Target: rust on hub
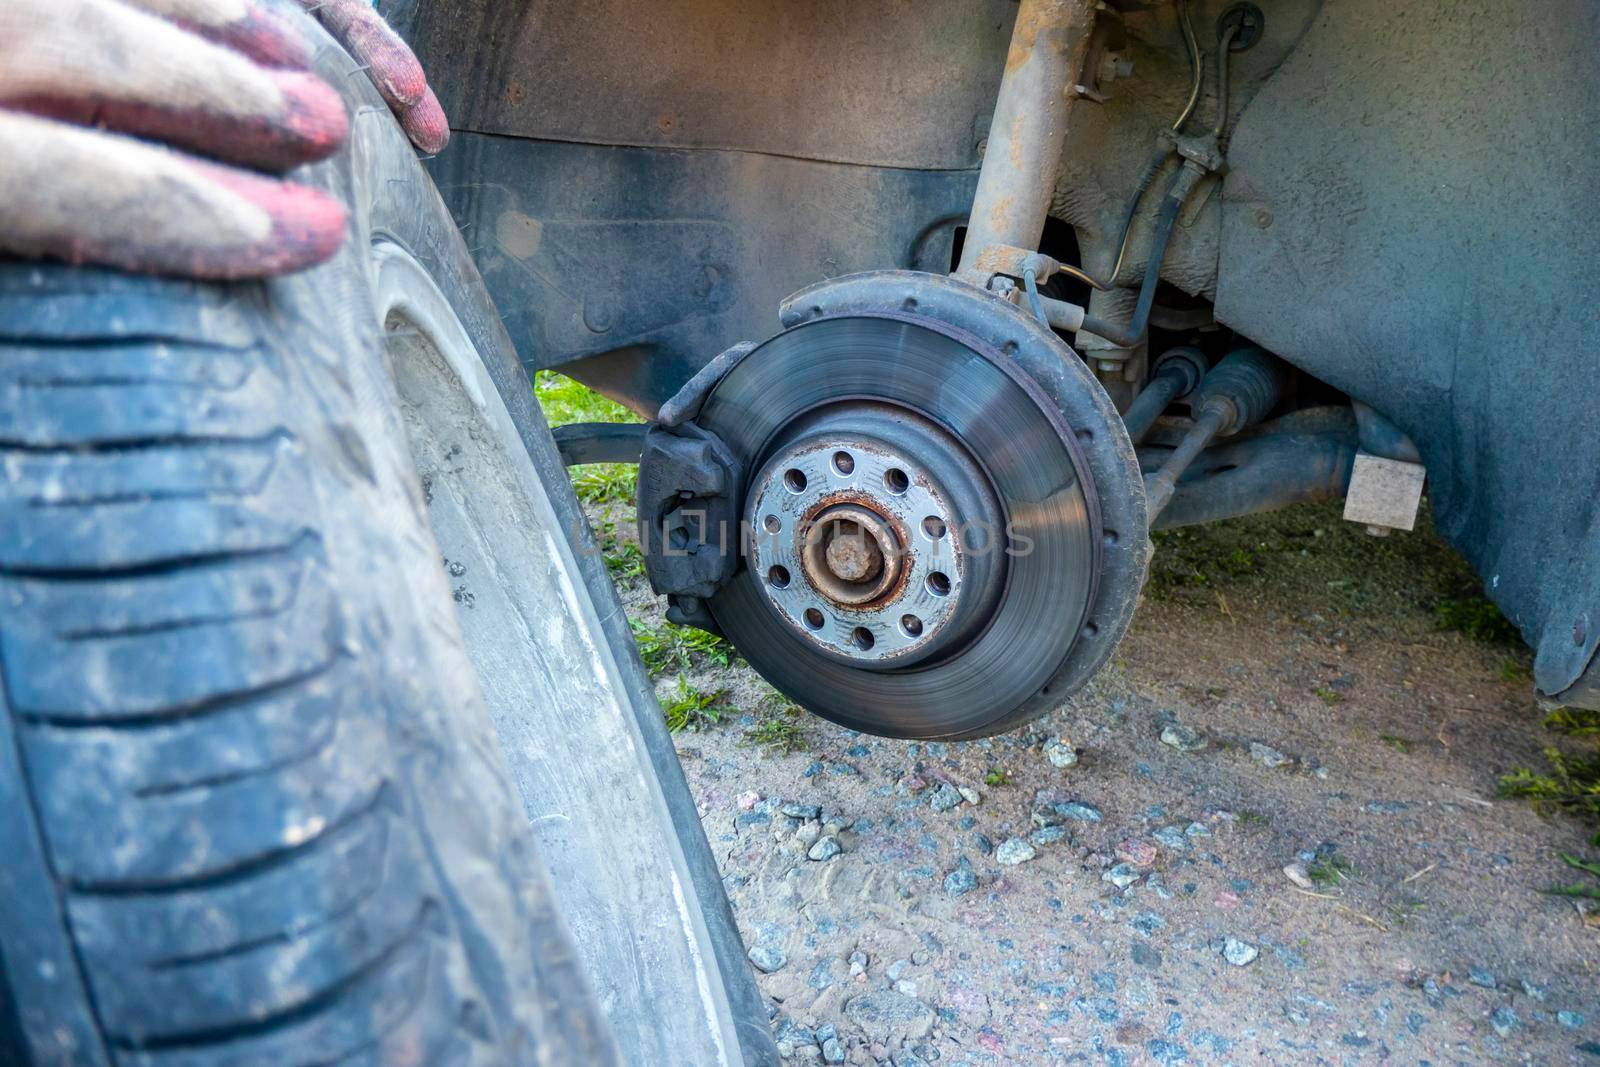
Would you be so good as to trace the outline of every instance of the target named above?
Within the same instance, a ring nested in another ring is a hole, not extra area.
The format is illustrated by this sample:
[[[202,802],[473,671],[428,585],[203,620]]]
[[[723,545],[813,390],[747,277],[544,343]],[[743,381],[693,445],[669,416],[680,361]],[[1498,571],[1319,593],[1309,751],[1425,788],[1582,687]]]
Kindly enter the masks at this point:
[[[840,606],[859,608],[892,595],[902,583],[904,548],[892,521],[862,502],[834,499],[823,501],[803,523],[801,560],[806,577],[818,592]]]

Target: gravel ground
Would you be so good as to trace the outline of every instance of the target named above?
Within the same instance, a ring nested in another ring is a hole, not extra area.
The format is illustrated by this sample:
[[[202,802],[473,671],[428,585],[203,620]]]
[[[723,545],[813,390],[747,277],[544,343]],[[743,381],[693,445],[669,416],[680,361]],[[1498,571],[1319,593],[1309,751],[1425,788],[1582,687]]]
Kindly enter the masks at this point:
[[[1429,531],[1378,541],[1340,522],[1336,509],[1312,506],[1166,536],[1135,627],[1110,668],[1067,705],[1017,733],[963,744],[873,739],[791,711],[736,657],[725,668],[696,652],[660,673],[662,700],[721,693],[722,721],[678,736],[678,749],[771,1012],[781,1051],[793,1062],[916,1065],[1099,1063],[1600,1063],[1600,917],[1541,891],[1562,878],[1559,852],[1583,850],[1589,830],[1494,798],[1497,778],[1515,765],[1539,766],[1545,738],[1531,697],[1525,648],[1438,629],[1438,605],[1471,604],[1477,580]],[[620,579],[630,616],[655,629],[662,609],[640,577]],[[631,516],[616,504],[591,516],[625,527]],[[754,741],[795,733],[787,753]]]

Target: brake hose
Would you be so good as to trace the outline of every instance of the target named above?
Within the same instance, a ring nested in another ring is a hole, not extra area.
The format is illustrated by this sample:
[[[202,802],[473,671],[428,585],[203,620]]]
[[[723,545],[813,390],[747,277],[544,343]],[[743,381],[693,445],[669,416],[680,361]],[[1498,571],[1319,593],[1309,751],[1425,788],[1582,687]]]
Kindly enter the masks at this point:
[[[1229,55],[1233,41],[1241,28],[1236,24],[1219,28],[1217,44],[1217,73],[1216,77],[1217,111],[1216,122],[1211,133],[1220,140],[1226,128],[1228,112],[1229,78]]]
[[[1144,340],[1165,251],[1182,204],[1201,176],[1197,166],[1186,160],[1171,184],[1156,225],[1135,312],[1127,327],[1120,327],[1097,316],[1085,315],[1082,329],[1124,347],[1135,347]],[[1227,124],[1229,84],[1229,50],[1239,30],[1238,24],[1219,27],[1217,41],[1217,114],[1212,133],[1220,141]],[[1172,128],[1176,133],[1192,112],[1202,78],[1203,62],[1195,50],[1191,55],[1194,75],[1190,101]],[[1120,269],[1129,229],[1144,189],[1143,184],[1131,203],[1124,229],[1122,245],[1112,276],[1113,282]],[[1180,14],[1186,33],[1186,45],[1193,38],[1187,19],[1187,5],[1180,0]],[[1161,154],[1159,162],[1164,164],[1169,152]]]
[[[1141,343],[1144,339],[1167,246],[1179,213],[1189,194],[1204,174],[1204,169],[1191,161],[1185,160],[1170,184],[1153,232],[1151,248],[1133,317],[1126,327],[1118,326],[1094,315],[1085,315],[1081,329],[1110,341],[1120,347],[1131,348]]]
[[[1107,280],[1103,282],[1079,268],[1062,263],[1057,271],[1066,274],[1100,291],[1108,291],[1112,289],[1125,261],[1134,222],[1145,194],[1159,172],[1173,153],[1173,148],[1163,146],[1157,150],[1142,172],[1126,208],[1120,231],[1116,260]],[[1190,68],[1190,93],[1185,105],[1170,127],[1172,134],[1180,133],[1197,106],[1203,80],[1204,63],[1192,25],[1187,0],[1178,0],[1179,23]]]

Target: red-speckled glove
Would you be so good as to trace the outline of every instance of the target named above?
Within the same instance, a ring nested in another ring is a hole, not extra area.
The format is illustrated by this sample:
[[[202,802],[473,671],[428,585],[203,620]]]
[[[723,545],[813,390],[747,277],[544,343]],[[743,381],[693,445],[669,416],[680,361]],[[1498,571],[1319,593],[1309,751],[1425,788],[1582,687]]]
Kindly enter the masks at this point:
[[[0,251],[209,279],[261,277],[300,269],[331,257],[343,241],[345,218],[339,203],[320,191],[268,176],[332,155],[349,135],[344,102],[332,88],[309,72],[310,46],[293,25],[262,0],[0,0]],[[415,141],[432,151],[444,143],[444,120],[411,52],[369,11],[351,14],[341,0],[318,11],[331,31],[365,65]]]
[[[442,150],[448,141],[449,133],[446,117],[413,52],[376,12],[367,0],[298,0],[302,7],[315,14],[322,24],[366,70],[416,148],[432,155]]]

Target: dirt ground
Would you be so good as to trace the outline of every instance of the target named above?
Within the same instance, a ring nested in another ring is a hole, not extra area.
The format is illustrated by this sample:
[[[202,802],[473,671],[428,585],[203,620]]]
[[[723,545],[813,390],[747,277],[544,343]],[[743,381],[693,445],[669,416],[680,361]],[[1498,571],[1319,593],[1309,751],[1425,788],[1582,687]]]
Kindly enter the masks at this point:
[[[1017,733],[968,743],[915,743],[871,738],[792,712],[736,657],[724,668],[698,650],[656,658],[664,704],[713,701],[722,721],[678,734],[678,749],[770,1009],[781,1050],[792,1062],[915,1065],[1102,1063],[1600,1063],[1600,925],[1573,901],[1543,893],[1565,873],[1558,853],[1583,850],[1591,830],[1494,797],[1499,776],[1518,765],[1540,767],[1545,735],[1527,677],[1528,651],[1474,622],[1476,578],[1430,531],[1375,540],[1319,505],[1163,536],[1141,611],[1111,667],[1070,703]],[[625,563],[619,580],[630,615],[661,636],[660,604]],[[621,542],[630,515],[613,505]]]

